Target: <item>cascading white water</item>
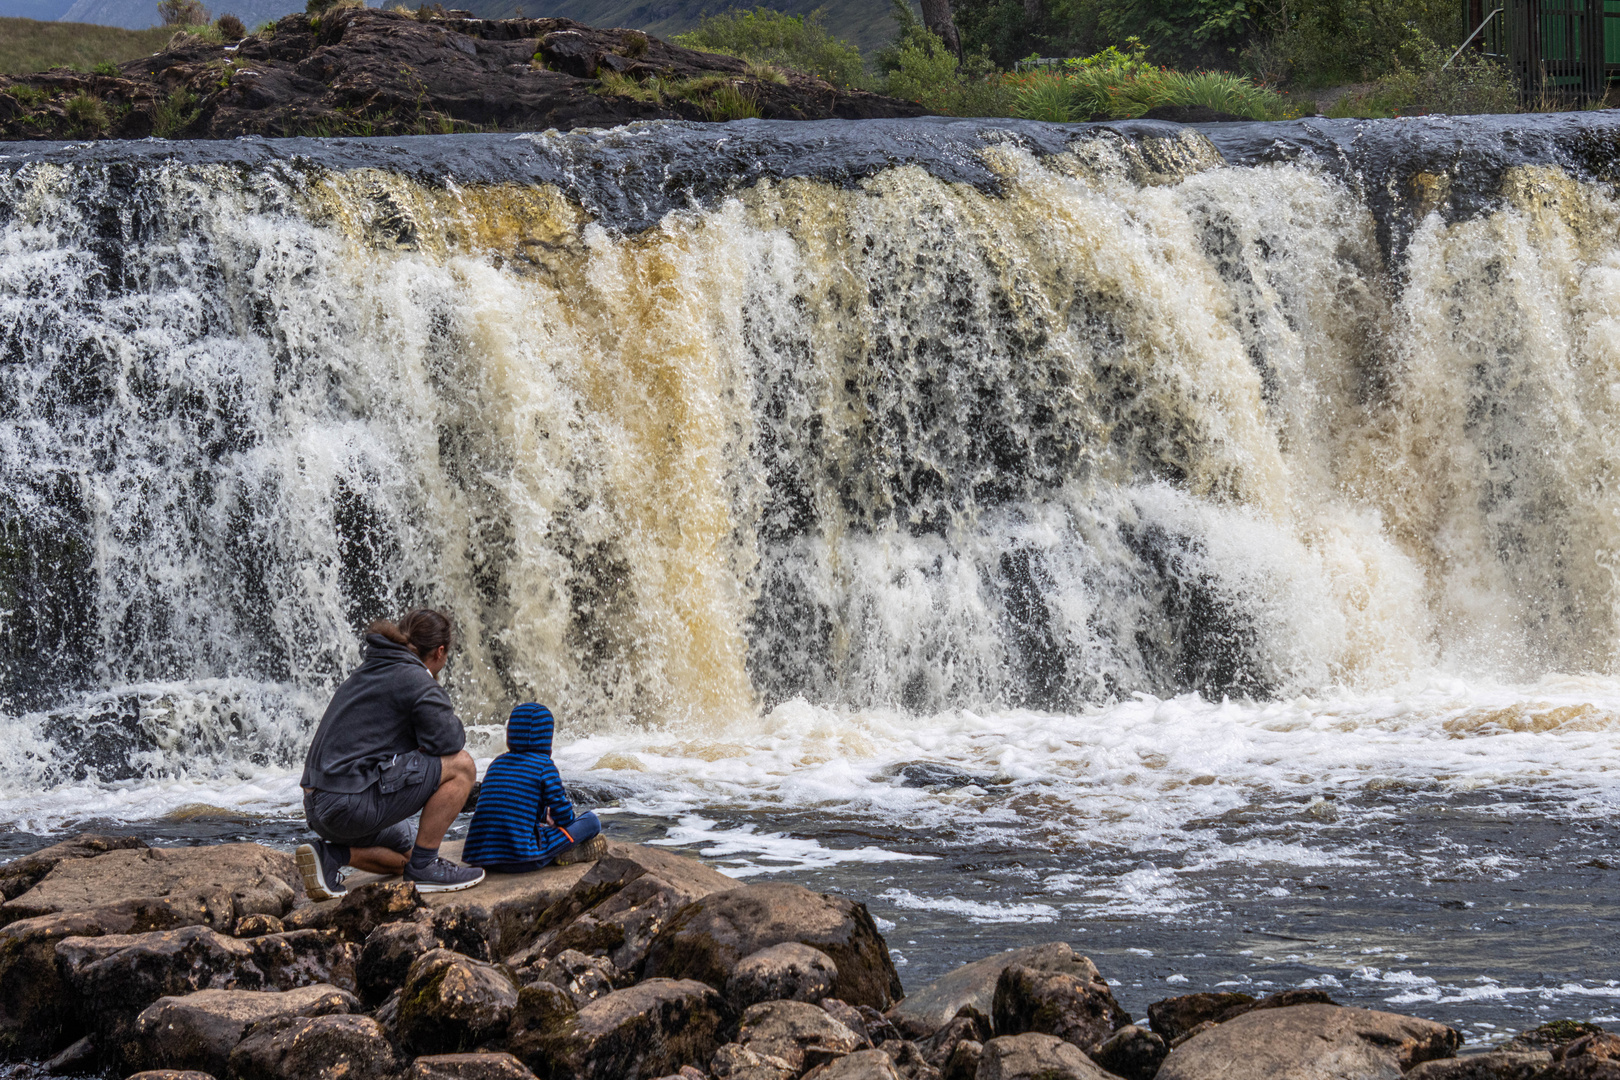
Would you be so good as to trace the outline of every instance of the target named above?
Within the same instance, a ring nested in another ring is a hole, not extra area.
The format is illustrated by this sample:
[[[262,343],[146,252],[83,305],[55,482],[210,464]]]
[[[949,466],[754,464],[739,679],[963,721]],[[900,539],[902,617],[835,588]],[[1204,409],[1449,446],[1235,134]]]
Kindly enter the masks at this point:
[[[451,610],[462,637],[448,679],[486,754],[514,700],[546,700],[579,731],[672,731],[718,744],[773,726],[778,702],[919,717],[1028,708],[1075,715],[1139,693],[1256,699],[1370,693],[1439,674],[1524,682],[1552,672],[1608,674],[1614,662],[1620,408],[1617,204],[1609,188],[1550,163],[1507,166],[1471,212],[1447,212],[1446,177],[1418,173],[1398,252],[1372,195],[1319,161],[1232,165],[1200,134],[1078,139],[1057,155],[987,135],[974,163],[995,183],[968,185],[922,162],[877,169],[855,182],[767,175],[626,229],[598,216],[562,181],[420,179],[406,168],[149,156],[141,166],[47,155],[0,172],[0,786],[21,798],[62,783],[159,776],[251,780],[290,769],[327,692],[358,658],[357,626],[419,602]],[[643,140],[701,125],[648,125]]]

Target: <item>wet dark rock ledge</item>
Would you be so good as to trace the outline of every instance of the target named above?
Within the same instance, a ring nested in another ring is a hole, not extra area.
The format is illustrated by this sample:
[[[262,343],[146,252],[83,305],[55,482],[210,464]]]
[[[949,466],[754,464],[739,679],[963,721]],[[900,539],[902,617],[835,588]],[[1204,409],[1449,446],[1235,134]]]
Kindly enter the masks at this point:
[[[1457,1058],[1458,1032],[1420,1018],[1338,1006],[1319,990],[1288,990],[1260,1000],[1241,994],[1195,994],[1154,1003],[1143,1026],[1132,1022],[1093,963],[1061,941],[1007,952],[965,965],[906,997],[876,924],[861,902],[780,882],[742,884],[688,857],[614,841],[598,862],[491,879],[468,892],[423,897],[398,880],[354,879],[347,897],[315,905],[303,893],[289,856],[255,844],[153,850],[137,838],[83,836],[0,867],[0,1056],[40,1062],[53,1074],[139,1075],[145,1080],[1024,1080],[1620,1080],[1620,1038],[1590,1024],[1552,1023],[1489,1053]]]
[[[0,80],[0,137],[8,139],[184,138],[221,139],[242,136],[365,136],[606,127],[644,119],[724,120],[744,116],[788,120],[914,117],[925,113],[919,105],[868,93],[844,91],[812,76],[753,68],[736,58],[680,48],[633,30],[598,29],[564,19],[485,20],[447,16],[422,17],[372,8],[339,8],[318,16],[294,14],[230,47],[179,34],[163,53],[122,64],[117,75],[61,70]]]

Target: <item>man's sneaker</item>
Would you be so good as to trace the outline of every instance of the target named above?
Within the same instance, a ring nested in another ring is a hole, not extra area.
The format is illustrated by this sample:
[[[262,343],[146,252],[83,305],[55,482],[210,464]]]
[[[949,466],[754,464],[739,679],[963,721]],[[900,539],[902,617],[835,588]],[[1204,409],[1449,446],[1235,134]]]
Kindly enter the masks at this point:
[[[558,855],[553,862],[557,865],[569,865],[597,861],[606,856],[606,847],[605,838],[599,835],[576,845],[571,846]]]
[[[318,840],[311,843],[299,845],[296,850],[295,859],[307,893],[312,900],[320,901],[337,898],[347,894],[340,875],[342,867],[326,842]]]
[[[485,871],[479,868],[460,866],[438,856],[424,868],[417,870],[408,865],[404,872],[404,881],[414,885],[419,893],[460,891],[478,885],[485,878]]]

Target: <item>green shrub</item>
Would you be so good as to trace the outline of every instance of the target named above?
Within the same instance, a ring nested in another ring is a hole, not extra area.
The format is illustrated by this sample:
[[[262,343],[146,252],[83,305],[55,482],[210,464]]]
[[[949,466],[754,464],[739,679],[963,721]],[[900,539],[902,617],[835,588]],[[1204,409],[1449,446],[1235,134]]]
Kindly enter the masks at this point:
[[[42,89],[26,85],[16,84],[7,88],[5,92],[26,107],[35,107],[48,99],[49,94]]]
[[[707,111],[711,121],[726,121],[761,117],[757,99],[751,91],[739,86],[735,83],[729,82],[714,90],[708,100]]]
[[[1016,99],[985,53],[970,54],[966,62],[960,62],[937,36],[925,30],[922,35],[900,49],[892,58],[896,66],[887,73],[885,92],[891,96],[917,102],[932,112],[955,117],[1012,116]]]
[[[1113,46],[1085,59],[1071,60],[1058,70],[1049,69],[1012,77],[1016,87],[1015,112],[1021,117],[1051,121],[1136,118],[1159,106],[1203,107],[1251,119],[1272,120],[1294,116],[1296,111],[1287,98],[1240,75],[1220,71],[1184,72],[1154,66],[1146,62],[1145,46],[1133,37],[1122,51]]]
[[[158,105],[154,113],[153,134],[160,138],[173,138],[192,125],[200,115],[200,104],[195,94],[183,87],[169,94],[163,102]]]
[[[755,63],[768,64],[817,76],[843,88],[856,87],[865,84],[864,67],[858,48],[830,34],[825,28],[821,9],[799,17],[761,7],[751,11],[736,9],[704,19],[694,30],[675,36],[674,41],[683,47],[735,56]]]
[[[1479,53],[1464,52],[1448,65],[1449,51],[1428,42],[1408,50],[1409,60],[1397,59],[1394,71],[1376,81],[1372,89],[1364,93],[1342,97],[1327,110],[1328,115],[1338,117],[1356,116],[1381,117],[1435,113],[1454,115],[1517,112],[1520,107],[1517,83],[1509,71],[1499,63]],[[1549,108],[1568,108],[1568,102],[1549,101]]]
[[[235,42],[241,40],[246,34],[245,27],[240,18],[232,14],[226,14],[219,17],[214,24],[225,42]]]
[[[114,77],[118,76],[122,74],[117,64],[109,60],[105,60],[95,64],[92,68],[92,73],[105,76]]]
[[[98,134],[107,128],[109,121],[105,106],[100,99],[82,91],[69,99],[65,105],[65,114],[75,132],[83,134]]]
[[[158,13],[163,25],[167,27],[187,28],[210,23],[209,13],[200,0],[159,0],[157,7]]]

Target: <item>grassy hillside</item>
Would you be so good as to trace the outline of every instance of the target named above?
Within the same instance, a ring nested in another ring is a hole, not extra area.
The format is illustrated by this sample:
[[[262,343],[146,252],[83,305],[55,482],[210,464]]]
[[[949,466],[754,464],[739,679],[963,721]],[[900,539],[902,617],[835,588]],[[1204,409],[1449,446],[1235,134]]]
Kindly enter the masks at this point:
[[[89,24],[45,22],[19,18],[0,18],[0,73],[13,75],[30,73],[64,65],[87,69],[102,61],[120,62],[150,55],[160,50],[175,32],[170,27],[135,31]]]

